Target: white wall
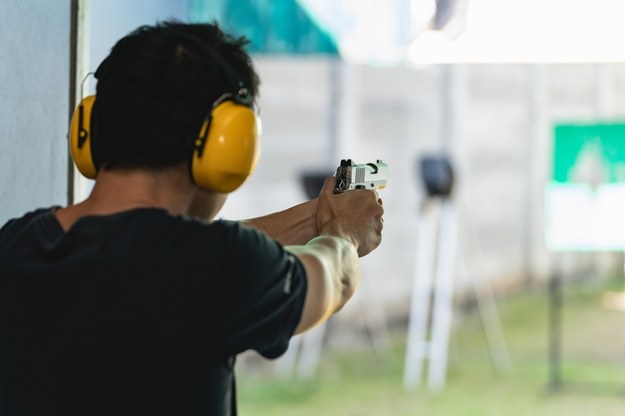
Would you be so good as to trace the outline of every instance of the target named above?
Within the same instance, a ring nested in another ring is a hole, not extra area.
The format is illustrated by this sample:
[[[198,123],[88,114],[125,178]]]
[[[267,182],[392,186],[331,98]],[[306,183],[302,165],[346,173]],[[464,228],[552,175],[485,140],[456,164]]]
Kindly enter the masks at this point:
[[[70,38],[70,0],[19,0],[21,1],[0,1],[0,224],[11,218],[38,207],[67,203],[67,130],[69,115]]]

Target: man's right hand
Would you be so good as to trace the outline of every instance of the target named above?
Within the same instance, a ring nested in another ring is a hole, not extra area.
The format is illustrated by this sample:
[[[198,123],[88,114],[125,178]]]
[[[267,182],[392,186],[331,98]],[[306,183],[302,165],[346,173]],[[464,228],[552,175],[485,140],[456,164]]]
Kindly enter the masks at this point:
[[[383,225],[383,217],[384,211],[381,200],[376,192],[372,190],[355,190],[347,192],[335,193],[336,183],[336,177],[328,177],[319,195],[315,221],[319,235],[332,235],[345,238],[354,244],[358,252],[359,257],[363,257],[372,251],[380,244]]]

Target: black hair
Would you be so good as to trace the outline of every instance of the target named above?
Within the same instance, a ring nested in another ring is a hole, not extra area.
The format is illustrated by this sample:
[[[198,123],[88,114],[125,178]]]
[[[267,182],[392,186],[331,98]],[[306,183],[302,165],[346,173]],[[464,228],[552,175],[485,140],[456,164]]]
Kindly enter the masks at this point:
[[[151,26],[142,26],[118,41],[96,71],[97,85],[91,128],[93,133],[92,150],[96,167],[105,169],[124,168],[161,169],[191,161],[193,146],[205,118],[210,112],[213,102],[226,93],[235,93],[243,85],[253,97],[257,97],[259,80],[250,57],[244,48],[248,41],[243,37],[235,37],[223,32],[217,23],[203,24],[187,24],[175,21],[167,21]]]

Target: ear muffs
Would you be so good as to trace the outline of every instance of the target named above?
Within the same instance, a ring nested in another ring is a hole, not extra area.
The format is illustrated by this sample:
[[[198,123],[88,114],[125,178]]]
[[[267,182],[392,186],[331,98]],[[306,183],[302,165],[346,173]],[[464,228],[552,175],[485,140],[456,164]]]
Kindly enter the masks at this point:
[[[250,106],[239,102],[236,98],[228,96],[224,101],[218,100],[205,120],[195,141],[191,164],[191,174],[194,181],[200,188],[221,193],[229,193],[238,188],[254,171],[260,155],[260,120]],[[69,134],[70,153],[80,173],[90,179],[95,179],[97,172],[92,151],[93,134],[91,130],[91,117],[96,95],[91,95],[81,100],[72,117]]]
[[[201,188],[221,193],[229,193],[238,188],[253,172],[257,164],[260,154],[260,121],[250,106],[240,103],[235,99],[228,99],[215,105],[210,114],[205,120],[195,143],[191,166],[193,180]]]
[[[93,107],[95,100],[95,94],[82,99],[73,114],[70,125],[69,140],[70,153],[77,167],[81,174],[90,179],[95,179],[97,171],[92,155],[91,143],[92,139],[91,124],[91,116]]]

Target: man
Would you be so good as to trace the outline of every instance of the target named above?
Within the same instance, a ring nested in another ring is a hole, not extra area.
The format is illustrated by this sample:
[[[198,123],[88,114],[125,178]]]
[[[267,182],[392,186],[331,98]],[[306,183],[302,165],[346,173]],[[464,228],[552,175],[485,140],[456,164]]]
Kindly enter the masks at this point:
[[[242,40],[224,34],[216,25],[169,22],[137,29],[117,43],[95,73],[98,82],[95,100],[78,108],[70,139],[74,158],[81,172],[96,179],[92,193],[85,201],[74,206],[39,209],[9,222],[0,231],[0,415],[135,415],[236,415],[233,367],[236,355],[250,348],[271,359],[285,352],[290,338],[321,323],[345,304],[360,281],[358,258],[374,250],[381,241],[383,207],[375,192],[363,190],[335,194],[335,178],[328,178],[318,198],[285,211],[243,222],[213,221],[228,193],[246,177],[219,171],[208,179],[216,165],[235,163],[225,160],[245,152],[252,171],[257,151],[243,142],[226,151],[219,147],[248,122],[251,131],[256,128],[250,112],[259,82]]]

